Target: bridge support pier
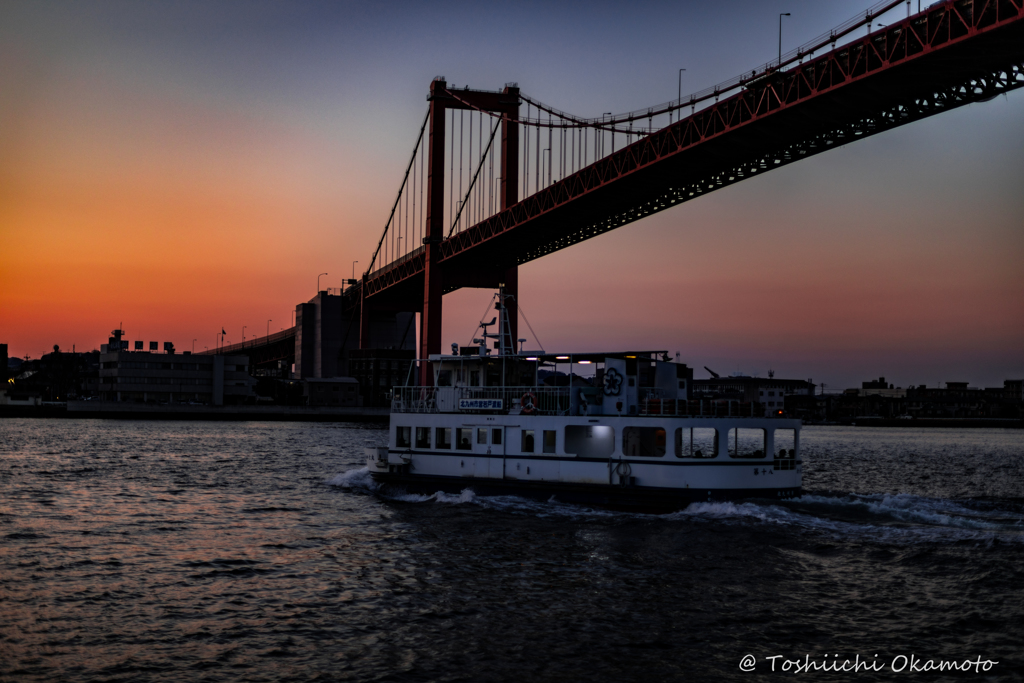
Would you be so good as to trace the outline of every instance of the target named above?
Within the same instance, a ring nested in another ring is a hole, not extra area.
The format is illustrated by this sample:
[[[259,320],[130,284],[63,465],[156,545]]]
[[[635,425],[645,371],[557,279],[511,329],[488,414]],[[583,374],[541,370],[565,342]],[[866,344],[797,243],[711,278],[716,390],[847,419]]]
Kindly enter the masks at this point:
[[[446,103],[450,100],[445,81],[438,79],[431,82],[428,141],[426,223],[423,240],[425,247],[424,293],[421,318],[418,357],[425,360],[432,354],[439,354],[441,350],[442,306],[443,285],[440,267],[440,244],[444,237],[444,185],[445,119]],[[433,383],[428,363],[420,363],[419,382],[422,387]]]
[[[431,83],[430,100],[426,189],[426,223],[424,231],[424,288],[421,314],[418,357],[425,360],[442,351],[442,298],[445,285],[441,268],[441,243],[445,238],[444,209],[445,114],[448,109],[477,109],[505,114],[502,124],[501,208],[505,209],[518,201],[518,121],[519,91],[517,86],[506,86],[502,92],[459,90],[456,97],[448,91],[446,81],[437,78]],[[508,293],[518,297],[518,272],[516,264],[492,273],[492,283],[503,282]],[[517,334],[517,300],[513,300],[510,310],[511,333],[514,341]],[[420,367],[419,382],[425,386],[433,384],[429,366],[425,363]]]
[[[367,275],[365,272],[362,277],[362,285],[360,289],[359,328],[358,348],[363,349],[369,348],[369,307],[366,301]]]
[[[503,111],[506,115],[502,123],[501,183],[500,190],[500,209],[504,210],[518,203],[519,134],[518,113],[519,89],[515,86],[506,86],[502,93],[507,108]],[[518,312],[519,292],[518,265],[510,265],[505,271],[502,277],[506,294],[513,296],[507,302],[510,332],[513,345],[518,349]]]

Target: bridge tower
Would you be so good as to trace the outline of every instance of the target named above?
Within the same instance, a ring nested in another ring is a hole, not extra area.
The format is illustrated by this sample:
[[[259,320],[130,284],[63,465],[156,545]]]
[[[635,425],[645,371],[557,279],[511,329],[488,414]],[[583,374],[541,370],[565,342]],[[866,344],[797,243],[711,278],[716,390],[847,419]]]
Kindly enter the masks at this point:
[[[426,221],[424,242],[425,252],[424,285],[418,356],[423,359],[442,352],[442,297],[445,290],[464,286],[494,288],[503,283],[507,294],[513,295],[509,307],[510,332],[513,340],[517,338],[518,305],[518,267],[515,262],[482,264],[469,272],[450,273],[444,278],[440,267],[440,246],[445,237],[444,212],[445,184],[445,112],[450,109],[476,110],[502,114],[502,137],[500,206],[502,211],[518,202],[519,88],[509,84],[500,92],[463,89],[450,92],[444,79],[438,78],[431,82],[428,141]],[[420,369],[420,385],[429,385],[433,379],[425,363]]]

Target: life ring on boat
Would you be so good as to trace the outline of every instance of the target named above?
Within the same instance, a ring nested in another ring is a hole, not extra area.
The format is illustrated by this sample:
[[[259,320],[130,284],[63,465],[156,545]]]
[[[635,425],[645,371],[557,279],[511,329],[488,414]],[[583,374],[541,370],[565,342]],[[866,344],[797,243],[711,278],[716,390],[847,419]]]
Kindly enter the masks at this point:
[[[627,485],[631,476],[631,466],[629,462],[619,461],[614,468],[614,473],[620,477],[620,485],[625,486]]]
[[[533,414],[536,409],[536,396],[531,392],[525,392],[520,399],[521,413],[526,414]]]

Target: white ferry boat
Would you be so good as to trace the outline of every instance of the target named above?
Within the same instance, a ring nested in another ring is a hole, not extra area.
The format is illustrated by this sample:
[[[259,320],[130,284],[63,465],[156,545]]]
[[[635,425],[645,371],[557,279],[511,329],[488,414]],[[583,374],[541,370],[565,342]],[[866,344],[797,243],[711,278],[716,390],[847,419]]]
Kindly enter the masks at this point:
[[[394,387],[388,447],[367,449],[368,468],[375,481],[416,493],[457,492],[469,488],[479,495],[514,495],[615,508],[657,511],[680,509],[694,501],[718,501],[749,497],[780,499],[801,495],[800,420],[785,418],[779,410],[766,413],[763,403],[690,398],[693,369],[671,359],[665,351],[559,354],[517,351],[508,334],[504,292],[498,292],[496,305],[498,319],[482,325],[483,333],[473,347],[453,347],[453,355],[432,355],[426,360],[433,373],[433,385]]]

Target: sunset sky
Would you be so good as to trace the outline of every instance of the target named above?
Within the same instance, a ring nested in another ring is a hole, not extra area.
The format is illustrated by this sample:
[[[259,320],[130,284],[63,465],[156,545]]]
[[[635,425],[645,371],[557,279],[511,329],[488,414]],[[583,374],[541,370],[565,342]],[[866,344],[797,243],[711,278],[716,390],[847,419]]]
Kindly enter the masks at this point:
[[[222,326],[232,342],[289,326],[295,305],[314,296],[319,272],[323,287],[339,287],[357,259],[365,267],[379,238],[425,112],[430,81],[439,74],[456,84],[495,90],[511,80],[539,100],[584,117],[637,109],[676,98],[678,69],[684,67],[683,93],[708,87],[776,57],[779,12],[791,12],[783,25],[783,52],[866,10],[868,2],[792,0],[703,3],[676,2],[374,3],[304,2],[0,2],[0,340],[13,356],[39,356],[53,348],[96,349],[119,324],[132,340],[172,340],[179,350],[211,348]],[[806,379],[840,390],[881,375],[899,386],[956,381],[991,387],[1024,373],[1024,95],[1019,91],[882,134],[741,183],[531,263],[520,270],[521,304],[546,350],[666,348],[697,368]],[[490,291],[464,290],[445,297],[444,344],[468,343]]]

